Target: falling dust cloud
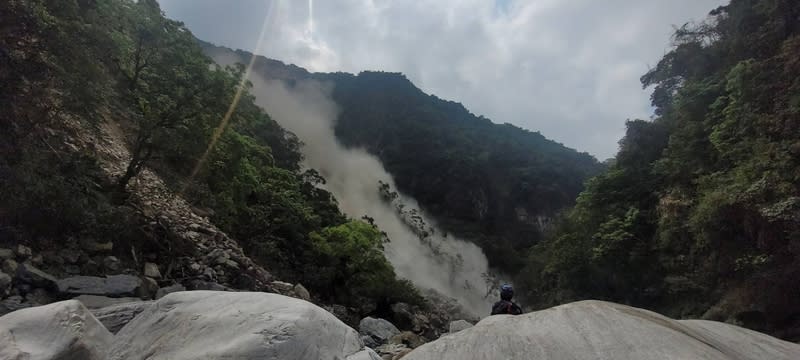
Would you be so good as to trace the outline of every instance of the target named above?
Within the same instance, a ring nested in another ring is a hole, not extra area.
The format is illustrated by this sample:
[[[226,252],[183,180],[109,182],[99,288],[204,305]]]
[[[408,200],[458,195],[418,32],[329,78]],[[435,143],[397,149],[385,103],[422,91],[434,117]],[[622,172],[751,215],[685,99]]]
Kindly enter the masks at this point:
[[[476,316],[487,314],[490,303],[486,295],[490,288],[486,276],[489,272],[488,261],[479,247],[472,243],[458,239],[435,228],[433,221],[420,212],[414,212],[414,218],[425,223],[426,229],[432,229],[426,238],[421,238],[415,228],[409,225],[409,210],[418,208],[415,200],[400,193],[394,203],[384,200],[379,189],[380,182],[388,184],[391,189],[396,189],[393,179],[377,158],[360,149],[344,148],[336,138],[333,129],[339,109],[330,96],[331,86],[311,80],[300,81],[290,88],[283,81],[267,79],[256,73],[252,73],[249,79],[253,84],[252,90],[258,104],[266,110],[271,117],[298,136],[304,143],[302,150],[305,166],[318,170],[327,180],[325,188],[334,194],[342,211],[352,218],[371,217],[382,231],[386,232],[390,240],[385,249],[385,254],[399,276],[409,280],[421,289],[431,289],[455,299],[469,312]],[[404,204],[404,215],[396,208],[398,203]]]

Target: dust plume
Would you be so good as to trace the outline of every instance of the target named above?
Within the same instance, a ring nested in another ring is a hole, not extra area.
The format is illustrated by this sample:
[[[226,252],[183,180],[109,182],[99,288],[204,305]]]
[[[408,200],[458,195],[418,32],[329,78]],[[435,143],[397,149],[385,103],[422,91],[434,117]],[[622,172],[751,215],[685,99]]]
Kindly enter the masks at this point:
[[[480,248],[472,243],[460,240],[437,230],[433,222],[417,209],[415,200],[399,193],[391,200],[387,200],[384,192],[379,191],[379,185],[384,184],[384,189],[395,189],[394,182],[377,158],[360,149],[347,149],[336,140],[333,127],[339,110],[329,95],[331,90],[328,85],[309,80],[298,82],[289,88],[281,81],[263,79],[259,74],[252,74],[253,91],[258,103],[280,124],[297,135],[305,144],[302,149],[305,159],[305,166],[316,169],[327,179],[326,189],[332,192],[338,200],[341,210],[352,218],[360,218],[365,215],[372,217],[381,230],[387,233],[390,241],[386,246],[385,254],[399,276],[409,279],[420,289],[432,289],[458,300],[465,309],[477,316],[487,313],[490,299],[486,299],[488,263]],[[413,224],[424,226],[425,237],[420,235],[420,227]]]

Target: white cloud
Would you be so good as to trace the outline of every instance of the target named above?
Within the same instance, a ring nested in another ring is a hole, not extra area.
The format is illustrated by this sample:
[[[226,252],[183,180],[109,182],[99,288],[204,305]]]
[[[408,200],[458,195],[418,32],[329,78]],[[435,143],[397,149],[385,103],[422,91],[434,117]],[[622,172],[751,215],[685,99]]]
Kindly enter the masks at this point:
[[[344,71],[379,70],[403,72],[422,89],[441,97],[461,102],[473,112],[487,116],[496,122],[510,122],[543,134],[578,150],[590,152],[602,160],[614,154],[627,118],[647,118],[650,114],[649,93],[641,89],[638,78],[659,60],[668,47],[673,25],[680,25],[689,20],[700,20],[724,0],[611,0],[602,2],[585,0],[420,0],[413,1],[365,0],[314,1],[313,33],[309,34],[308,1],[286,0],[238,0],[160,0],[168,16],[184,21],[199,38],[223,45],[252,50],[266,14],[270,13],[270,29],[262,54],[317,71]]]

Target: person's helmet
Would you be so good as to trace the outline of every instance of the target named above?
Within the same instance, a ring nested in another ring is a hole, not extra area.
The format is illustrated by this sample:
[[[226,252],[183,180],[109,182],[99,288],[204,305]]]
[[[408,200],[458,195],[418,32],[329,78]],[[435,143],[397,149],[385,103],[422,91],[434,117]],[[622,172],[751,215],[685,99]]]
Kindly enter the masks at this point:
[[[514,290],[512,286],[509,284],[505,284],[501,286],[500,291],[500,295],[502,300],[511,300],[514,294]]]

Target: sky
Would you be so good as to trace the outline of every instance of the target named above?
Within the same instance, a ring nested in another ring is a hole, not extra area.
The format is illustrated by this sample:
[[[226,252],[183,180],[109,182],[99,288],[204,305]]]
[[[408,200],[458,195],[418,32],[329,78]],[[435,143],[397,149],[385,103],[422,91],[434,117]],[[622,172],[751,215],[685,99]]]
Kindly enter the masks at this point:
[[[220,45],[257,52],[262,55],[319,72],[377,70],[403,73],[420,88],[441,98],[460,102],[473,113],[485,116],[497,123],[510,123],[542,134],[571,148],[590,153],[602,161],[615,155],[627,119],[649,119],[652,114],[648,89],[643,89],[638,79],[668,51],[674,26],[704,19],[709,11],[727,2],[721,0],[323,0],[159,0],[167,16],[184,22],[198,38]],[[262,25],[266,35],[260,37]]]

